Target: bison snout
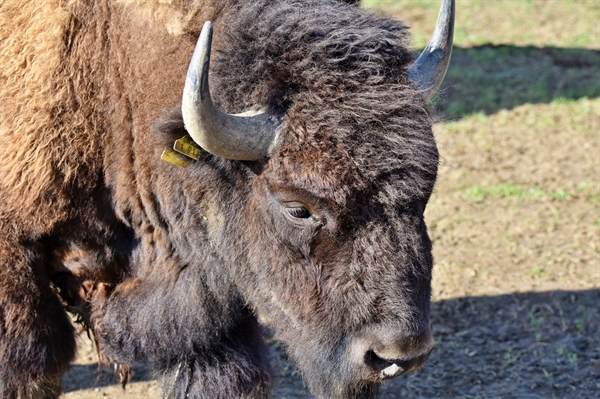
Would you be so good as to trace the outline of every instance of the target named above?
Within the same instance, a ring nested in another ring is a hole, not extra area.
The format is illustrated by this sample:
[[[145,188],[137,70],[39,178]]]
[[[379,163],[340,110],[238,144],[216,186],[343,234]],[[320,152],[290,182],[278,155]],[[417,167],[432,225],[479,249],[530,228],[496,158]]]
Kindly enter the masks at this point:
[[[357,336],[350,344],[350,351],[352,360],[359,370],[361,380],[366,381],[378,382],[387,379],[393,378],[420,368],[426,361],[433,347],[433,337],[432,330],[430,325],[418,333],[413,335],[407,334],[394,327],[378,326],[367,329]]]

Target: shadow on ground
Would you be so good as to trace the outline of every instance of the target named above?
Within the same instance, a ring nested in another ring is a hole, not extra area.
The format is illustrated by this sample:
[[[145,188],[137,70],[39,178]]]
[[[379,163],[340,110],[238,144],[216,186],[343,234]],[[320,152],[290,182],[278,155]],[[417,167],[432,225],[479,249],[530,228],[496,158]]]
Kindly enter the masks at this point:
[[[63,377],[64,392],[66,393],[83,390],[100,388],[117,385],[118,383],[118,377],[110,370],[106,367],[100,367],[98,363],[83,365],[72,365],[69,370]],[[150,368],[140,364],[136,364],[132,369],[131,383],[154,380]],[[126,391],[122,397],[127,398]]]
[[[458,119],[466,115],[480,112],[491,114],[503,109],[510,109],[526,103],[549,103],[557,99],[578,99],[583,97],[594,98],[600,96],[600,51],[587,49],[546,47],[522,47],[507,45],[486,45],[466,48],[455,47],[449,69],[441,89],[440,96],[436,104],[437,114],[444,119]]]
[[[435,302],[431,308],[436,346],[426,366],[414,374],[398,378],[383,385],[380,396],[385,399],[432,398],[596,398],[600,388],[600,289],[582,291],[557,291],[538,293],[521,293],[484,297],[466,297]],[[280,371],[275,399],[297,399],[310,397],[293,365],[281,355],[275,366]],[[282,354],[276,344],[271,346],[273,353]]]

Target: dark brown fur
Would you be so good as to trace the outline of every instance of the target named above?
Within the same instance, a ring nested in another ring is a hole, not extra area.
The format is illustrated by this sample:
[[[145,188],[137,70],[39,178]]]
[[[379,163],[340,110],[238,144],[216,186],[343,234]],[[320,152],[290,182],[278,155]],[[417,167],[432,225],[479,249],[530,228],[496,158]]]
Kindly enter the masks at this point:
[[[271,383],[257,319],[259,315],[288,347],[315,396],[343,398],[369,396],[377,389],[346,364],[349,341],[367,325],[388,325],[412,335],[428,324],[432,257],[422,212],[435,183],[438,157],[426,103],[405,75],[411,60],[405,26],[340,2],[285,0],[186,2],[165,5],[149,2],[80,1],[65,3],[0,3],[0,336],[0,396],[4,398],[56,398],[61,390],[59,380],[75,353],[74,333],[63,306],[76,313],[91,327],[104,359],[126,366],[137,360],[154,365],[165,397],[225,398],[267,395]],[[215,101],[222,110],[232,113],[263,106],[282,113],[281,142],[260,162],[229,161],[207,154],[184,170],[160,160],[161,152],[185,133],[178,106],[189,60],[203,20],[215,20],[215,50],[210,80]],[[294,197],[327,222],[322,227],[293,225],[284,215],[280,196]]]

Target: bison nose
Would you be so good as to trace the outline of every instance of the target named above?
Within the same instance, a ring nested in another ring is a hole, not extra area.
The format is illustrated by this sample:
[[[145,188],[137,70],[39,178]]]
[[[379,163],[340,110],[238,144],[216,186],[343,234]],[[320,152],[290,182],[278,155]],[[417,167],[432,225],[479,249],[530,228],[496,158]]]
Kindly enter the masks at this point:
[[[360,371],[361,380],[377,382],[395,377],[417,369],[425,363],[433,347],[433,338],[431,326],[429,325],[421,331],[413,335],[403,333],[400,329],[378,325],[367,329],[360,334],[350,344],[352,362],[357,365]]]

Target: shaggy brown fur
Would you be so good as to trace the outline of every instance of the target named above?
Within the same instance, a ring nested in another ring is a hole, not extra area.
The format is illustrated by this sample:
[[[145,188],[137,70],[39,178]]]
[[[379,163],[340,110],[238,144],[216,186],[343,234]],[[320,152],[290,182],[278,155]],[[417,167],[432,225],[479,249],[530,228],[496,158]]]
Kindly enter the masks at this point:
[[[0,398],[56,398],[60,392],[60,377],[75,354],[74,334],[63,307],[76,312],[92,329],[104,359],[122,364],[124,373],[133,361],[145,361],[156,368],[165,398],[265,397],[271,385],[257,315],[288,345],[313,393],[321,398],[351,398],[373,395],[378,377],[367,375],[352,364],[351,342],[374,326],[414,336],[427,327],[432,258],[422,213],[435,181],[438,158],[426,104],[405,74],[411,60],[405,26],[341,2],[305,0],[205,1],[3,1],[0,7]],[[207,154],[184,170],[159,160],[161,152],[186,133],[177,108],[194,43],[203,20],[215,20],[214,60],[210,78],[216,105],[230,113],[266,106],[282,114],[281,143],[261,162],[228,161]],[[301,220],[290,218],[288,204],[301,202],[312,214]]]

